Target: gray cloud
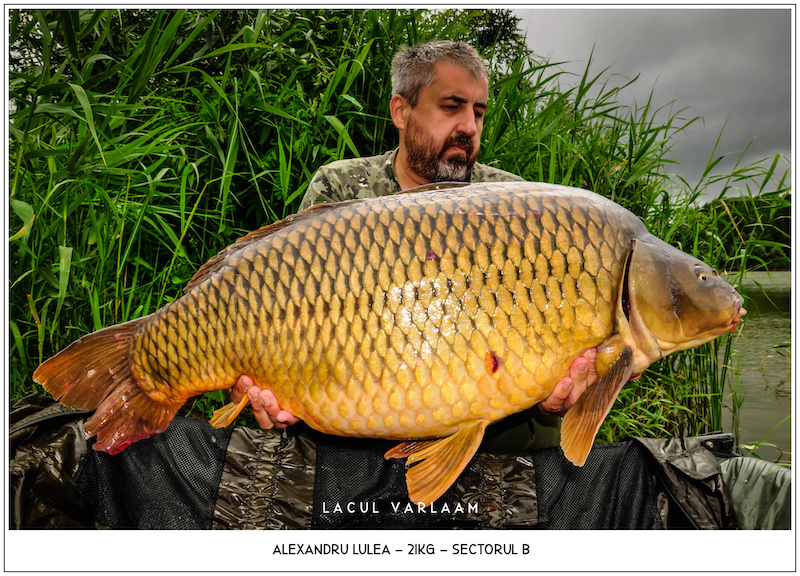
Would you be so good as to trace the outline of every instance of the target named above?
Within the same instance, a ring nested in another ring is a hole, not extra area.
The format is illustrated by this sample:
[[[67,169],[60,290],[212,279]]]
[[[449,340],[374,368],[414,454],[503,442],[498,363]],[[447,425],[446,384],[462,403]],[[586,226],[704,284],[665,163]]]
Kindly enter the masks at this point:
[[[533,9],[515,11],[523,19],[520,25],[527,33],[529,46],[538,54],[556,62],[569,61],[564,69],[582,74],[594,46],[592,71],[596,74],[609,66],[608,75],[618,75],[612,81],[616,86],[639,75],[639,79],[623,93],[621,103],[644,105],[652,90],[655,107],[675,102],[673,110],[689,108],[682,116],[701,116],[704,122],[695,124],[677,138],[673,151],[680,165],[670,168],[693,184],[700,176],[721,130],[725,127],[718,153],[742,150],[750,140],[755,139],[745,159],[748,163],[779,153],[791,158],[792,11],[788,9],[646,9],[611,8],[607,9]],[[723,163],[720,169],[731,167]]]

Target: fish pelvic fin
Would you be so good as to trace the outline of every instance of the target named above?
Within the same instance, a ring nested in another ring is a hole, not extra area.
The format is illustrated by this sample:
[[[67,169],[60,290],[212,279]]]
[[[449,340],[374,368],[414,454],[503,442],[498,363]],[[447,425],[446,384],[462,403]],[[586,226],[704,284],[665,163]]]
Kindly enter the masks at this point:
[[[384,454],[386,459],[407,457],[406,465],[410,467],[406,474],[406,480],[410,501],[428,506],[442,496],[456,480],[472,458],[481,443],[488,420],[479,420],[460,425],[457,432],[447,437],[435,440],[402,442]]]
[[[241,412],[249,403],[249,397],[245,393],[238,404],[232,402],[216,410],[213,414],[209,424],[216,428],[223,428],[232,424]]]
[[[625,347],[604,375],[584,392],[576,403],[567,412],[563,420],[561,430],[561,444],[565,457],[576,466],[583,466],[587,458],[599,429],[622,388],[632,375],[634,363],[631,347]]]
[[[164,431],[183,402],[159,402],[149,397],[139,385],[131,369],[128,350],[137,328],[146,318],[141,318],[133,321],[99,330],[76,341],[38,367],[32,378],[64,405],[96,411],[85,423],[84,430],[86,438],[98,435],[93,449],[114,454],[121,451],[133,442]]]

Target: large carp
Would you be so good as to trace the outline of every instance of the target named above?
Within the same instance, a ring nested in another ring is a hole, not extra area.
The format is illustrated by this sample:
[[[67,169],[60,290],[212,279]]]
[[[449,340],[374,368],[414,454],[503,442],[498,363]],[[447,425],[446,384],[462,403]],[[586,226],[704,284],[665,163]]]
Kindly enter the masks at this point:
[[[744,312],[741,296],[705,264],[652,236],[635,215],[594,192],[554,185],[518,182],[477,184],[454,188],[427,187],[398,195],[320,206],[247,235],[204,264],[187,286],[184,296],[150,315],[85,336],[40,366],[33,377],[65,405],[97,410],[84,426],[87,437],[98,436],[94,449],[117,453],[136,440],[164,431],[182,404],[192,395],[233,386],[240,374],[250,375],[256,385],[273,390],[282,407],[323,433],[404,440],[385,456],[408,459],[407,484],[412,501],[430,503],[443,494],[472,458],[488,425],[543,401],[579,355],[596,345],[598,380],[567,413],[561,426],[564,455],[576,465],[584,464],[598,429],[623,385],[665,354],[699,345],[735,328]],[[211,421],[215,426],[228,426],[247,404],[246,394],[241,403],[220,408]]]

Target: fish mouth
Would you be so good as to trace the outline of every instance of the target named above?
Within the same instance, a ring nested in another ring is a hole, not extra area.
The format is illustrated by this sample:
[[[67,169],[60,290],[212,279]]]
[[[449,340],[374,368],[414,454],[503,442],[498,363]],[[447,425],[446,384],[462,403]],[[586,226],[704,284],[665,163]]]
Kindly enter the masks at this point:
[[[747,313],[746,309],[743,306],[743,300],[742,295],[736,294],[737,298],[734,304],[734,312],[731,318],[730,323],[730,331],[731,335],[735,331],[739,324],[741,320]]]
[[[740,295],[736,294],[736,299],[732,305],[733,310],[727,321],[722,323],[716,329],[709,332],[715,338],[724,334],[727,333],[733,334],[739,325],[743,318],[747,313],[746,309],[743,306],[743,299]]]

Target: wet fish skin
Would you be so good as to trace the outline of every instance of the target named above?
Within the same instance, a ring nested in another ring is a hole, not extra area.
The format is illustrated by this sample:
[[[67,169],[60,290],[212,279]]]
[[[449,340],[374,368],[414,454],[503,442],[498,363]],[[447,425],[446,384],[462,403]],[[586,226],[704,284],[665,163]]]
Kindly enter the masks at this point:
[[[150,396],[162,401],[180,401],[205,390],[231,387],[240,374],[249,374],[259,386],[272,388],[282,406],[317,429],[332,434],[407,439],[449,435],[465,417],[498,420],[545,399],[573,359],[608,336],[613,325],[613,307],[630,229],[639,221],[616,220],[594,204],[543,195],[527,197],[509,186],[497,192],[447,191],[408,195],[335,207],[268,236],[231,255],[222,267],[143,325],[133,342],[132,361],[136,376]]]
[[[701,263],[651,236],[637,217],[607,199],[583,190],[533,183],[498,183],[416,192],[315,208],[250,234],[204,265],[179,299],[147,317],[86,336],[38,368],[33,377],[66,403],[98,410],[86,425],[87,435],[98,434],[96,448],[116,452],[140,438],[163,431],[185,399],[203,392],[231,387],[242,373],[250,375],[258,386],[271,388],[282,406],[318,430],[332,434],[408,440],[386,455],[421,462],[408,470],[411,499],[432,502],[452,483],[474,453],[486,425],[545,400],[575,358],[597,345],[600,381],[566,417],[563,429],[565,455],[579,465],[585,459],[596,431],[625,381],[665,353],[705,341],[734,326],[743,313],[740,296],[717,277],[699,288],[688,286]],[[682,318],[659,321],[680,297],[695,322],[695,334],[674,333]],[[683,288],[677,296],[658,283],[658,273],[674,269]],[[221,426],[232,422],[247,400],[221,409],[211,422]],[[715,309],[692,309],[696,300],[719,301]],[[601,411],[589,401],[600,396]]]

